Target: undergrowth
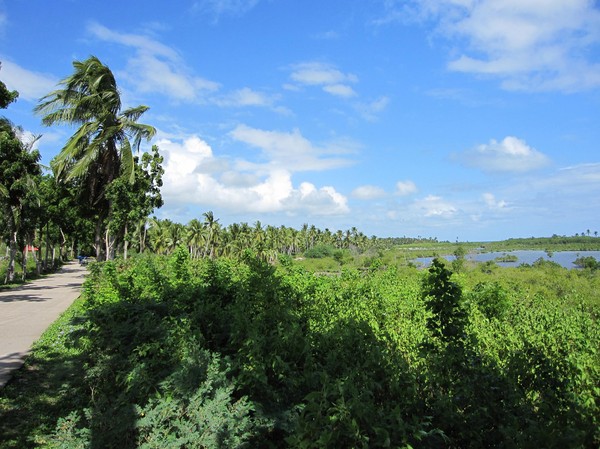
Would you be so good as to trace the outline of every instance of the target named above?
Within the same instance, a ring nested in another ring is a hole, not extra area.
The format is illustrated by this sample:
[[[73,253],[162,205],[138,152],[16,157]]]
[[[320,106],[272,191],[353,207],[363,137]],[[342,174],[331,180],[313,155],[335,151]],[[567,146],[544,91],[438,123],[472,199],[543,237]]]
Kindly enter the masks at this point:
[[[8,448],[37,447],[64,448],[403,448],[478,448],[599,447],[600,403],[600,337],[596,306],[582,301],[576,287],[595,278],[578,277],[571,290],[559,291],[551,281],[565,272],[543,278],[545,285],[514,284],[494,271],[452,274],[441,260],[428,272],[407,267],[383,269],[376,263],[366,270],[342,269],[340,276],[318,276],[288,261],[277,269],[247,254],[243,260],[226,259],[190,261],[184,248],[168,258],[154,256],[92,265],[82,298],[48,330],[19,374],[0,393],[0,446]]]

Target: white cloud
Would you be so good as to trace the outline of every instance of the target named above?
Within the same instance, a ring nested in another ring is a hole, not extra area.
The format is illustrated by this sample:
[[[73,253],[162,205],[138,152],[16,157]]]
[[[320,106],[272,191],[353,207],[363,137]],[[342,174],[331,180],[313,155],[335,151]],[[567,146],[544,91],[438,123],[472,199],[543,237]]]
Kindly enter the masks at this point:
[[[495,196],[491,193],[487,192],[482,194],[482,197],[485,203],[488,207],[488,208],[496,210],[504,209],[508,206],[507,205],[506,201],[502,200],[496,200]]]
[[[293,187],[291,170],[271,165],[267,169],[263,167],[255,171],[241,169],[245,164],[238,162],[234,165],[228,159],[216,157],[208,143],[195,136],[179,141],[163,138],[156,143],[165,157],[163,183],[163,193],[167,207],[173,207],[178,204],[188,203],[221,209],[237,213],[263,213],[280,212],[296,214],[323,215],[346,214],[349,210],[346,198],[330,186],[317,187],[311,183],[303,182],[297,187]]]
[[[452,218],[459,210],[452,204],[446,201],[441,197],[433,195],[428,195],[427,197],[415,201],[413,207],[417,209],[425,217],[429,217]]]
[[[116,43],[137,49],[153,55],[162,57],[173,61],[179,58],[177,52],[171,48],[146,36],[133,34],[121,33],[112,30],[96,22],[92,22],[88,24],[87,29],[93,36],[103,41]]]
[[[594,192],[600,193],[600,163],[587,163],[563,168],[557,171],[555,174],[541,178],[534,183],[534,187],[537,189],[564,194],[574,194],[578,196],[584,193],[583,198],[599,197]]]
[[[8,60],[3,60],[1,64],[0,73],[0,77],[9,90],[18,90],[20,99],[32,102],[36,102],[42,97],[48,94],[56,88],[58,80],[52,76],[47,74],[31,71],[24,68]]]
[[[220,106],[233,107],[257,106],[260,107],[268,107],[273,105],[275,98],[260,92],[251,89],[245,86],[244,88],[234,91],[220,98],[215,99],[215,103]]]
[[[216,91],[219,87],[218,83],[191,74],[176,51],[169,47],[146,36],[115,32],[97,23],[91,23],[88,27],[88,31],[97,38],[106,42],[112,42],[136,49],[136,55],[128,61],[127,70],[124,76],[139,92],[156,92],[161,93],[179,101],[200,101],[206,93]]]
[[[368,185],[364,185],[356,188],[352,191],[352,197],[362,200],[369,200],[378,199],[386,196],[386,192],[381,188],[376,186]]]
[[[312,215],[336,215],[345,214],[350,211],[348,206],[346,197],[339,193],[332,186],[325,186],[318,189],[312,184],[307,182],[302,182],[299,189],[295,189],[290,195],[290,200],[289,205],[292,211],[296,211],[300,212],[305,211]]]
[[[281,115],[289,116],[293,114],[291,110],[283,106],[279,106],[276,104],[279,98],[279,95],[272,95],[262,92],[257,91],[247,87],[236,90],[222,96],[216,97],[210,100],[215,104],[221,107],[230,107],[234,108],[251,107],[261,107],[268,108]]]
[[[407,181],[398,181],[396,184],[396,195],[405,196],[412,194],[417,192],[417,188],[414,182],[409,180],[405,180]]]
[[[223,15],[241,16],[256,6],[259,2],[259,0],[199,0],[194,3],[192,9],[195,10],[212,12],[217,18]]]
[[[260,149],[269,161],[268,166],[282,168],[291,172],[315,170],[325,170],[349,165],[353,162],[348,159],[336,157],[325,157],[332,154],[347,153],[352,151],[349,144],[340,148],[337,144],[330,144],[324,147],[315,146],[296,129],[291,132],[268,131],[249,127],[245,125],[238,125],[230,134],[234,139]]]
[[[342,84],[333,84],[331,85],[325,85],[323,88],[324,91],[333,95],[348,98],[358,95],[356,93],[350,86]]]
[[[313,38],[321,40],[335,40],[340,38],[340,34],[335,31],[332,30],[324,32],[313,35]]]
[[[290,78],[299,83],[309,85],[329,85],[347,82],[357,82],[357,76],[350,74],[344,74],[333,66],[329,64],[318,62],[309,62],[297,64],[292,67],[293,71]]]
[[[507,136],[500,142],[493,139],[487,144],[482,144],[470,150],[464,152],[457,157],[465,164],[489,172],[509,172],[522,173],[541,168],[545,166],[549,163],[549,159],[542,153],[527,145],[525,141],[511,136]]]
[[[330,64],[319,62],[307,62],[293,65],[290,77],[293,81],[300,85],[311,86],[321,86],[324,91],[335,96],[350,97],[357,95],[349,84],[358,82],[356,75],[343,73],[334,66]]]
[[[425,1],[412,1],[413,9],[421,19],[425,17],[436,20],[439,33],[456,41],[458,56],[450,62],[448,67],[452,70],[498,77],[506,89],[575,91],[600,87],[600,65],[594,55],[600,45],[600,12],[595,2],[588,0],[478,0],[447,0]],[[391,6],[388,11],[391,18],[406,17],[406,6],[398,7],[395,2],[388,2]],[[460,47],[465,42],[467,47]]]
[[[379,114],[385,110],[389,104],[390,100],[388,96],[382,96],[368,103],[357,103],[356,108],[361,115],[368,121],[373,121],[377,120]]]

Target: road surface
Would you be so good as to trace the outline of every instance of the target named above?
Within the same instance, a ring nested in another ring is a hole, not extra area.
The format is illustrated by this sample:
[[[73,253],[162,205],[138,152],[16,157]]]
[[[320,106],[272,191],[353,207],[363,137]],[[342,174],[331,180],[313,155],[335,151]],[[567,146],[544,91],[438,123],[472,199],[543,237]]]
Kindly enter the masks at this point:
[[[66,263],[57,273],[38,279],[17,288],[0,291],[0,387],[4,386],[11,376],[13,371],[21,367],[32,345],[58,316],[67,309],[80,294],[82,284],[87,270],[77,262]]]

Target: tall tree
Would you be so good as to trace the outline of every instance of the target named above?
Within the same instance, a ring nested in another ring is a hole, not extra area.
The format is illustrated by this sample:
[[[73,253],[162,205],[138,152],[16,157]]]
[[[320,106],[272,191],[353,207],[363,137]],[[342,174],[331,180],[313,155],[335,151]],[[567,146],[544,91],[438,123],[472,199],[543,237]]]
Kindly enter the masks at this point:
[[[190,253],[191,258],[196,259],[200,257],[200,253],[205,237],[205,231],[206,229],[201,221],[195,218],[187,224],[187,234],[186,238]]]
[[[30,200],[35,188],[34,176],[42,174],[38,163],[40,156],[38,151],[32,149],[33,143],[27,144],[23,143],[19,137],[17,129],[6,119],[0,117],[0,208],[2,215],[0,221],[3,237],[8,242],[9,250],[9,263],[6,275],[5,282],[13,282],[15,278],[15,258],[18,250],[23,249],[24,241],[21,231],[25,220],[27,204]],[[23,264],[23,277],[25,277],[27,265]]]
[[[8,105],[16,100],[18,96],[18,91],[9,91],[4,82],[0,81],[0,109],[7,109]],[[0,66],[1,69],[1,63]]]
[[[122,111],[120,94],[114,76],[109,68],[100,62],[98,58],[93,56],[83,61],[73,62],[74,73],[59,83],[60,88],[43,97],[34,111],[43,116],[42,120],[45,125],[63,124],[78,126],[76,131],[67,142],[51,165],[59,181],[76,179],[80,181],[81,197],[93,213],[96,220],[95,243],[96,256],[100,261],[105,258],[106,239],[111,236],[106,232],[112,211],[112,205],[106,194],[107,187],[117,178],[124,177],[133,183],[135,173],[133,151],[138,151],[142,140],[150,140],[155,134],[155,128],[136,122],[149,107],[139,106]]]
[[[216,247],[218,242],[218,235],[220,228],[219,220],[215,219],[214,215],[212,211],[208,211],[203,213],[204,221],[204,225],[207,231],[206,240],[205,254],[209,254],[210,258],[214,258],[215,254]]]
[[[108,187],[106,195],[112,206],[112,216],[107,230],[109,234],[106,238],[106,253],[111,254],[119,243],[123,243],[123,257],[127,259],[128,246],[130,242],[130,232],[143,221],[144,225],[147,218],[156,208],[160,208],[163,203],[160,189],[164,172],[162,165],[163,158],[159,153],[158,146],[153,145],[152,154],[144,152],[140,161],[134,156],[135,178],[133,184],[123,177],[116,178]]]

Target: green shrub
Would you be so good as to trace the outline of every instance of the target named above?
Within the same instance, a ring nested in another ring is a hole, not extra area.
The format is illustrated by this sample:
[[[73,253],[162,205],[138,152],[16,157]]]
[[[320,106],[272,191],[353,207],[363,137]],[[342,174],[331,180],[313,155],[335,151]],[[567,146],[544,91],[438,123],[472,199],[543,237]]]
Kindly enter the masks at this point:
[[[317,259],[328,257],[333,257],[335,250],[334,246],[320,244],[313,247],[307,250],[303,255],[307,258],[319,258]]]
[[[575,265],[580,268],[584,268],[592,270],[596,270],[600,268],[600,262],[597,261],[594,257],[590,256],[579,256],[574,262]]]
[[[310,448],[447,447],[476,448],[597,447],[600,442],[600,377],[598,309],[593,302],[581,303],[597,288],[598,274],[544,266],[452,273],[437,259],[428,272],[406,267],[384,269],[374,262],[371,270],[344,269],[334,275],[317,274],[291,262],[274,267],[249,254],[241,260],[220,259],[192,261],[180,250],[169,258],[140,256],[130,260],[92,265],[77,312],[47,335],[31,358],[40,366],[38,392],[29,390],[27,381],[10,384],[0,392],[0,447],[25,448],[33,441],[41,447],[79,448],[90,447],[237,447]],[[25,369],[22,378],[36,374],[36,369]],[[559,293],[555,284],[569,284],[569,288]]]
[[[484,282],[476,285],[468,295],[467,300],[477,306],[488,319],[497,318],[502,318],[509,308],[511,304],[509,293],[497,282]]]

